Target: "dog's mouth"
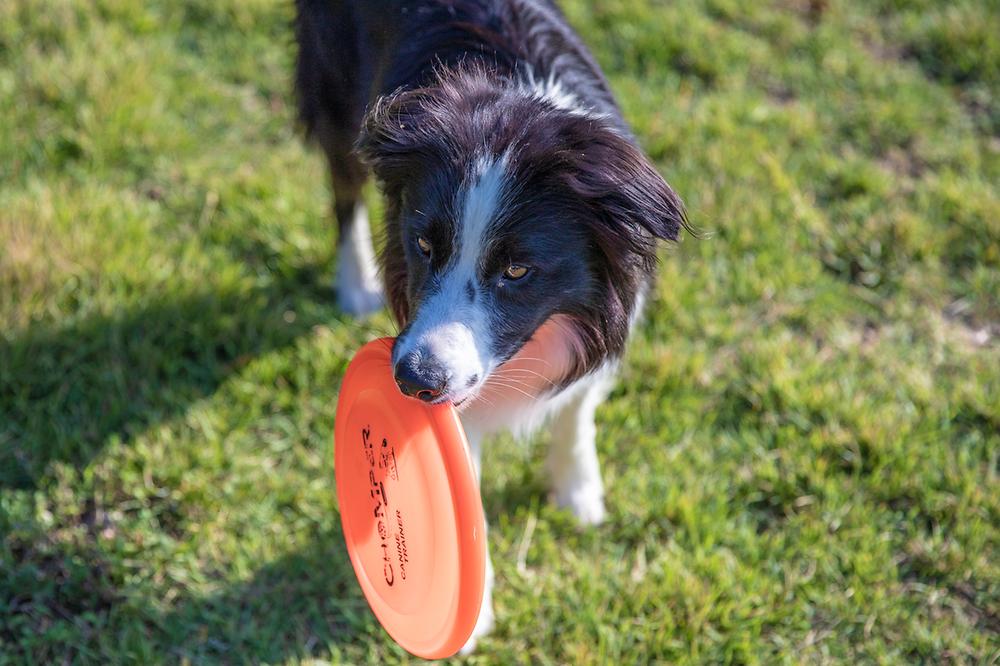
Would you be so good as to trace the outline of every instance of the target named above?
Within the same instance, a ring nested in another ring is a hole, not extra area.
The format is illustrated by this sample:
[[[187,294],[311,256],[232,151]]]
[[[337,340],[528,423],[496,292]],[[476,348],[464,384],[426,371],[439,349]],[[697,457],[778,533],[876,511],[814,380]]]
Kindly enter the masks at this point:
[[[432,402],[432,404],[443,403],[449,403],[459,411],[461,411],[477,401],[482,394],[484,387],[488,384],[492,374],[492,369],[480,375],[476,376],[463,387],[453,391],[449,391],[444,394],[438,399]],[[494,363],[494,368],[501,363]]]
[[[502,385],[506,383],[502,379],[494,375],[503,368],[506,363],[516,356],[517,349],[503,356],[492,359],[489,363],[489,369],[477,376],[463,388],[452,392],[448,392],[433,403],[444,402],[450,402],[459,412],[483,398],[484,390],[491,386],[494,391],[497,387],[495,381],[492,385],[491,380],[498,379]],[[524,395],[528,395],[527,387],[521,388],[514,387],[515,391]],[[505,384],[517,384],[518,382],[512,379]],[[488,404],[489,400],[483,401]]]
[[[435,405],[449,404],[457,410],[461,411],[475,401],[478,396],[478,392],[464,392],[459,396],[443,395],[432,400],[428,401],[421,401],[428,405],[437,406]],[[414,399],[420,400],[418,398],[411,396]]]
[[[527,386],[519,389],[519,385],[525,384],[522,377],[503,378],[501,370],[505,364],[516,356],[518,349],[501,356],[496,356],[484,361],[486,368],[478,368],[471,374],[449,372],[444,390],[432,397],[407,393],[401,386],[400,390],[405,394],[431,405],[451,404],[459,412],[478,402],[480,398],[484,398],[484,393],[494,392],[499,388],[514,386],[511,389],[528,396]],[[490,400],[485,398],[484,403],[489,404]],[[395,358],[392,366],[396,365]]]
[[[486,380],[478,380],[473,385],[454,394],[442,396],[438,402],[450,402],[454,408],[460,411],[476,400],[479,397],[482,387],[486,382]]]

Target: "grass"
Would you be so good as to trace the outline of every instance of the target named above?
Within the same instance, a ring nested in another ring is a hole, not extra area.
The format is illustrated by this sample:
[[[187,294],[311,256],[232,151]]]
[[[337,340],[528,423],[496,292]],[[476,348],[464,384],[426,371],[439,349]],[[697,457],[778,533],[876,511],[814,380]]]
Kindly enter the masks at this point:
[[[603,65],[645,148],[685,199],[707,238],[664,250],[662,275],[612,396],[598,415],[610,515],[607,525],[585,532],[548,504],[540,465],[546,434],[525,445],[501,439],[485,456],[484,492],[497,571],[498,627],[470,663],[856,663],[996,663],[1000,649],[1000,6],[972,0],[773,0],[572,0],[566,10]],[[391,326],[386,314],[358,323],[337,311],[332,292],[334,234],[322,161],[298,140],[289,90],[291,3],[284,0],[10,0],[0,4],[0,663],[408,661],[376,624],[357,587],[344,553],[332,482],[332,423],[339,382],[353,349]]]

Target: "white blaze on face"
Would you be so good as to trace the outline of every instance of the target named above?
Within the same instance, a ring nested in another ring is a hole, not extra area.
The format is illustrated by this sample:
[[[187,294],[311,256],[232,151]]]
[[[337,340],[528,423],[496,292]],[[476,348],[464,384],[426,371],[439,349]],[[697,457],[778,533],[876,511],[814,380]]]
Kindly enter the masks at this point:
[[[415,350],[423,358],[431,359],[444,370],[447,377],[447,398],[457,402],[479,387],[498,363],[491,352],[493,348],[489,316],[482,297],[469,298],[469,286],[478,291],[478,270],[488,243],[488,231],[503,204],[507,161],[505,155],[497,160],[481,158],[475,162],[466,184],[458,191],[455,209],[459,211],[452,254],[439,279],[439,289],[420,304],[406,336],[395,355],[398,359]]]

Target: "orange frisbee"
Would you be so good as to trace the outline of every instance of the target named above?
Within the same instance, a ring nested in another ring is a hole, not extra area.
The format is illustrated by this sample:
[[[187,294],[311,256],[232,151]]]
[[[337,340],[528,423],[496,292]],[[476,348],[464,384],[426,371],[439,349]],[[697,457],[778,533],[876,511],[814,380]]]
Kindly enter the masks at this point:
[[[485,524],[479,490],[466,439],[456,412],[450,404],[430,405],[402,395],[393,380],[391,365],[392,337],[366,343],[349,364],[338,399],[335,427],[335,472],[338,502],[347,549],[359,584],[377,619],[396,642],[412,654],[429,660],[454,655],[471,635],[477,621],[485,587]]]

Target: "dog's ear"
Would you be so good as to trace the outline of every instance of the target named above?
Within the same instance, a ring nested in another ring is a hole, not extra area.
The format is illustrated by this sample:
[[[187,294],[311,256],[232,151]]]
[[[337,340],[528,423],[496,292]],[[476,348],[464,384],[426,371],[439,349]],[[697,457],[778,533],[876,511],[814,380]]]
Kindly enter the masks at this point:
[[[439,124],[434,112],[435,106],[434,92],[428,89],[414,89],[401,91],[379,98],[366,114],[356,146],[356,150],[364,162],[370,166],[377,179],[385,184],[401,181],[412,174],[415,166],[422,157],[430,157],[440,139]]]
[[[690,230],[682,201],[641,151],[627,138],[596,120],[591,120],[589,130],[579,141],[573,142],[572,167],[564,172],[567,183],[577,197],[583,200],[613,233],[626,233],[633,241],[648,247],[655,238],[677,241],[682,229]]]

